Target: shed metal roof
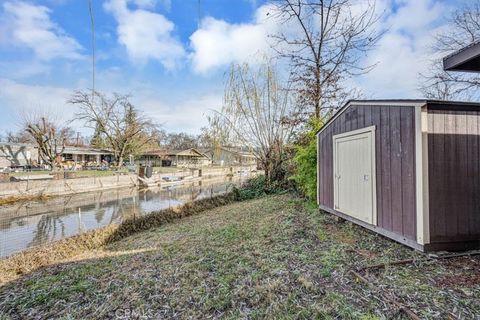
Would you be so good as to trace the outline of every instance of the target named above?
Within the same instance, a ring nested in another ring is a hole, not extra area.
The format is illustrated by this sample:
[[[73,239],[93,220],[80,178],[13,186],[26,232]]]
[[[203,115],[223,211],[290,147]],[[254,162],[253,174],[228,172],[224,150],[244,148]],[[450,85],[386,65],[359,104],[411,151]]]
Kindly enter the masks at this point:
[[[480,72],[480,42],[476,42],[460,50],[449,55],[443,59],[443,66],[445,71],[452,71],[475,72]]]

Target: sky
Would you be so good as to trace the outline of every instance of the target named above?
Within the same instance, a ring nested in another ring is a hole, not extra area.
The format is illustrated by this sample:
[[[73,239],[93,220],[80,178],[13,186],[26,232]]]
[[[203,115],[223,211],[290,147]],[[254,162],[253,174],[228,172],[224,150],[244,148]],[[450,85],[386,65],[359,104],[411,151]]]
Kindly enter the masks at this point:
[[[259,55],[272,54],[269,35],[280,27],[268,16],[269,2],[256,0],[92,0],[95,19],[96,51],[96,89],[103,92],[116,92],[130,95],[134,104],[168,131],[177,132],[199,133],[201,127],[207,124],[206,115],[214,109],[221,109],[225,78],[231,63],[256,62]],[[87,0],[32,0],[26,1],[0,0],[0,133],[20,130],[22,116],[38,113],[54,114],[57,120],[65,123],[74,116],[75,107],[66,102],[74,90],[85,90],[92,87],[91,31]],[[362,63],[377,65],[370,73],[351,79],[349,85],[361,90],[366,98],[421,98],[419,73],[425,72],[429,61],[436,54],[430,49],[435,35],[446,27],[447,17],[461,2],[448,0],[377,0],[376,9],[383,14],[376,27],[384,34],[374,49],[363,59]],[[73,129],[87,134],[80,123],[68,123]]]

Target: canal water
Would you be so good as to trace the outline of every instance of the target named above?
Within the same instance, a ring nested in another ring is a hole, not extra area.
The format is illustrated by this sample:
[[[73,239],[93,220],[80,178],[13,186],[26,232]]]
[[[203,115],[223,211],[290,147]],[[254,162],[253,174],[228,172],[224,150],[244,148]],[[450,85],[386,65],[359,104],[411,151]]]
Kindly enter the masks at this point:
[[[5,206],[0,206],[0,257],[5,257],[29,248],[43,245],[90,230],[100,228],[115,223],[119,223],[126,219],[146,215],[153,212],[221,194],[231,191],[232,187],[241,183],[241,178],[229,178],[224,177],[187,183],[162,188],[158,187],[141,190],[133,188],[116,189],[93,193],[85,193],[51,198],[43,201],[31,201]]]

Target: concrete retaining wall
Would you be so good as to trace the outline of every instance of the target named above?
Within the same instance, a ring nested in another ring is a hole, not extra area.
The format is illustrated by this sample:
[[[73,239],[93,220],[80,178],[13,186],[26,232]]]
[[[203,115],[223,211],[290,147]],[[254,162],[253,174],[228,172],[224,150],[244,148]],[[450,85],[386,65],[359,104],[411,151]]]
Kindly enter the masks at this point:
[[[104,190],[123,187],[133,187],[138,185],[137,174],[122,174],[122,175],[99,177],[75,178],[70,179],[48,180],[36,180],[12,182],[0,182],[0,198],[44,195],[49,196],[61,195],[87,192]],[[230,174],[237,175],[239,171],[248,172],[255,170],[255,166],[245,167],[210,167],[201,169],[203,178],[222,177]],[[190,177],[194,178],[199,176],[199,169],[171,173],[155,175],[151,179],[155,181],[162,181],[162,176],[175,176],[187,178]]]
[[[59,195],[109,189],[123,187],[132,187],[138,184],[136,174],[128,174],[126,175],[120,175],[104,177],[95,177],[53,180],[38,180],[14,182],[8,182],[0,183],[0,198],[5,197],[30,196],[45,195]]]
[[[226,167],[212,167],[202,168],[202,176],[218,176],[232,174],[236,174],[240,171],[246,171],[251,172],[252,170],[256,170],[256,166],[236,166],[230,167],[224,166]]]
[[[204,167],[200,169],[189,170],[182,171],[178,172],[167,173],[157,174],[153,175],[151,180],[157,181],[162,179],[164,177],[169,177],[173,176],[186,178],[187,177],[200,177],[200,171],[201,169],[201,177],[208,177],[225,176],[231,174],[236,174],[240,171],[249,171],[256,170],[256,166],[242,166],[228,167],[224,167]]]

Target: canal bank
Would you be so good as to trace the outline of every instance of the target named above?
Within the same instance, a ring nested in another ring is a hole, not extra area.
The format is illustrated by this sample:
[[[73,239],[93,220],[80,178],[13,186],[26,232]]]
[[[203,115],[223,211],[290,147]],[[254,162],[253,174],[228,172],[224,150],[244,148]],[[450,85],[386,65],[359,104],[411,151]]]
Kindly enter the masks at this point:
[[[10,203],[20,200],[33,200],[34,198],[66,195],[107,190],[121,188],[130,188],[139,186],[146,187],[159,187],[172,185],[170,179],[174,176],[179,183],[190,180],[230,176],[248,176],[256,173],[256,168],[250,167],[239,166],[237,167],[207,167],[199,169],[189,169],[182,171],[170,173],[156,174],[149,178],[141,177],[135,173],[129,173],[123,172],[110,176],[98,176],[75,178],[66,178],[70,175],[65,174],[63,179],[37,179],[33,173],[31,177],[27,175],[21,180],[0,183],[0,204],[5,203]]]
[[[0,287],[7,282],[17,278],[22,275],[39,269],[53,263],[61,263],[82,254],[92,254],[97,251],[108,245],[135,233],[156,227],[193,215],[198,214],[210,209],[222,206],[237,201],[236,197],[230,192],[208,198],[198,199],[198,200],[136,217],[132,217],[118,223],[112,223],[100,228],[87,231],[40,246],[30,248],[7,257],[0,257]]]
[[[203,199],[209,199],[222,194],[228,193],[234,185],[239,185],[249,178],[241,176],[233,177],[221,177],[205,178],[199,181],[187,182],[167,187],[154,187],[146,189],[134,188],[119,188],[93,192],[88,192],[59,196],[41,200],[22,202],[0,207],[0,257],[5,257],[24,250],[44,245],[92,230],[102,228],[112,224],[118,224],[131,218],[141,217],[162,210],[176,207]]]

